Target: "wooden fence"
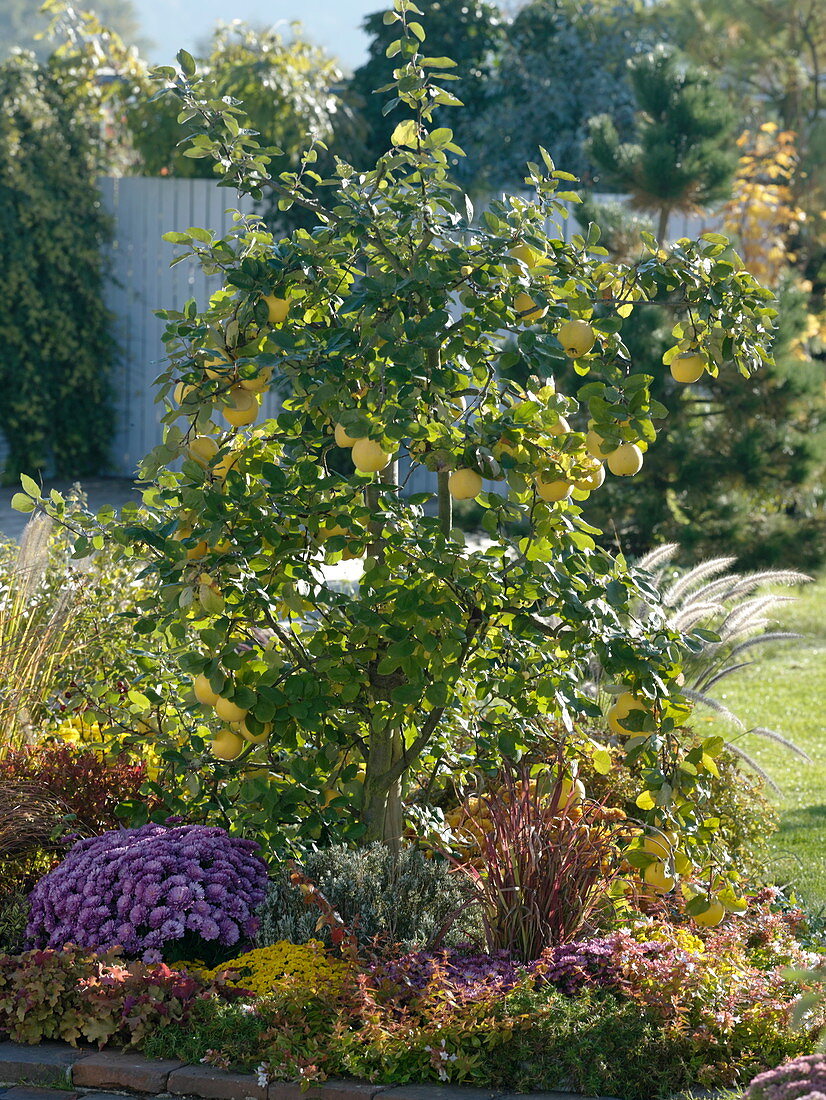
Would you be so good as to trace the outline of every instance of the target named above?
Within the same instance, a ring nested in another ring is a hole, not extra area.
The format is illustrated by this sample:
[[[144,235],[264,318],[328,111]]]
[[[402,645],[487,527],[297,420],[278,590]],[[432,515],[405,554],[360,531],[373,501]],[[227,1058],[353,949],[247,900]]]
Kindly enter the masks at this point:
[[[237,207],[237,194],[209,180],[191,180],[129,177],[100,179],[102,202],[114,221],[114,237],[108,257],[107,307],[112,311],[119,352],[113,379],[118,427],[111,448],[111,474],[132,477],[141,458],[160,441],[162,407],[154,402],[153,380],[161,372],[165,351],[162,340],[163,324],[153,313],[160,308],[179,309],[192,297],[202,306],[220,283],[215,277],[206,277],[195,263],[187,260],[169,268],[177,248],[161,239],[166,232],[200,226],[224,235],[233,224],[231,210]],[[673,237],[697,235],[715,224],[695,217],[675,218],[671,227]],[[408,484],[409,492],[419,492],[428,487],[431,475],[420,469]],[[562,224],[568,238],[579,229],[573,216]],[[272,399],[265,403],[265,411],[273,412]]]
[[[126,177],[99,180],[102,202],[114,221],[114,236],[109,256],[106,304],[112,313],[119,352],[113,376],[117,426],[111,449],[112,473],[131,477],[142,457],[161,440],[161,406],[155,403],[153,381],[163,368],[165,350],[162,339],[164,324],[153,313],[160,308],[179,309],[192,297],[203,307],[211,293],[220,287],[220,279],[205,276],[196,263],[188,259],[170,268],[170,263],[181,250],[161,239],[164,233],[200,225],[223,235],[233,224],[229,209],[237,206],[235,193],[208,180],[192,180]]]

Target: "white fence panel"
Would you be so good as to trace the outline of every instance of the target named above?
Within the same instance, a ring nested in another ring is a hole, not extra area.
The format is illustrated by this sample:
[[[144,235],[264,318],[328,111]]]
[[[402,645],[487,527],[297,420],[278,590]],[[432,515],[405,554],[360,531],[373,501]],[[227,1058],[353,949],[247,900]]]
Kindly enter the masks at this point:
[[[154,403],[153,381],[161,371],[165,353],[162,340],[163,324],[153,313],[160,308],[179,309],[191,297],[204,307],[210,294],[221,285],[219,277],[206,277],[192,259],[169,268],[177,248],[161,239],[164,233],[201,225],[223,235],[233,225],[230,209],[237,204],[234,192],[211,181],[129,177],[100,179],[99,186],[103,204],[114,221],[114,239],[110,248],[106,303],[114,317],[114,334],[120,351],[113,376],[116,430],[111,449],[112,473],[132,477],[141,458],[161,440],[162,407]]]

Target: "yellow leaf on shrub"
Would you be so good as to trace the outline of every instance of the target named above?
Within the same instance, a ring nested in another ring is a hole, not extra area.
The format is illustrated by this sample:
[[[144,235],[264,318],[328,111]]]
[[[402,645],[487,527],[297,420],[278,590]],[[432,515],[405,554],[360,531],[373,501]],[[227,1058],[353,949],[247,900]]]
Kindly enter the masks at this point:
[[[612,763],[611,754],[605,749],[598,749],[593,753],[592,760],[594,770],[601,775],[606,775],[611,771]]]
[[[702,765],[705,770],[715,777],[719,778],[720,773],[715,761],[711,756],[706,753],[704,753],[702,757]]]
[[[649,810],[654,808],[656,804],[655,799],[650,791],[645,791],[636,797],[635,803],[637,807],[643,810]]]

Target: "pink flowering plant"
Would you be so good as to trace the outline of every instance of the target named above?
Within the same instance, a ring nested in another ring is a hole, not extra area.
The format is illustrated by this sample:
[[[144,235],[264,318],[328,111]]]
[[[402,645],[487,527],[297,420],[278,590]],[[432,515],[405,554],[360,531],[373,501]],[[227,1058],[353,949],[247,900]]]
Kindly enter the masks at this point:
[[[822,1100],[826,1095],[826,1053],[819,1052],[814,1054],[800,1057],[758,1075],[752,1080],[744,1094],[744,1100]]]
[[[77,842],[57,868],[41,880],[32,893],[27,938],[32,946],[61,948],[70,942],[91,951],[120,950],[124,956],[152,963],[193,957],[217,963],[237,954],[257,930],[256,908],[264,901],[267,882],[267,865],[255,854],[258,846],[254,841],[232,838],[222,828],[191,825],[172,827],[150,824],[138,828],[112,831]]]

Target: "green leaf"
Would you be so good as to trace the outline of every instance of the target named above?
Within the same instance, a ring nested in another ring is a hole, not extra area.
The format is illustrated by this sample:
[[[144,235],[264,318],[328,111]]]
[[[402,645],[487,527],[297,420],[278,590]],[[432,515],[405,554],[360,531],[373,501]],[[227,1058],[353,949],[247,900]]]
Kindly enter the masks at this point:
[[[701,234],[700,239],[707,241],[713,244],[717,244],[727,246],[731,243],[729,238],[723,234],[712,232],[708,232]]]
[[[180,49],[176,56],[183,72],[187,77],[191,77],[195,75],[196,71],[196,64],[194,58],[185,49]]]
[[[393,689],[391,696],[394,702],[403,705],[409,705],[418,702],[421,694],[419,686],[413,683],[408,683]]]
[[[451,143],[453,136],[453,131],[448,128],[438,128],[429,133],[428,144],[435,148],[442,148]]]
[[[16,511],[23,513],[29,513],[33,512],[36,506],[35,502],[27,495],[23,493],[15,493],[11,500],[11,507]]]
[[[605,748],[596,750],[593,754],[592,759],[594,770],[601,775],[606,775],[610,773],[613,763],[611,753]]]
[[[41,487],[29,475],[21,474],[20,478],[21,484],[26,494],[35,499],[39,499],[41,494]]]
[[[422,65],[432,68],[449,68],[457,66],[457,62],[448,57],[426,57],[422,59]]]

